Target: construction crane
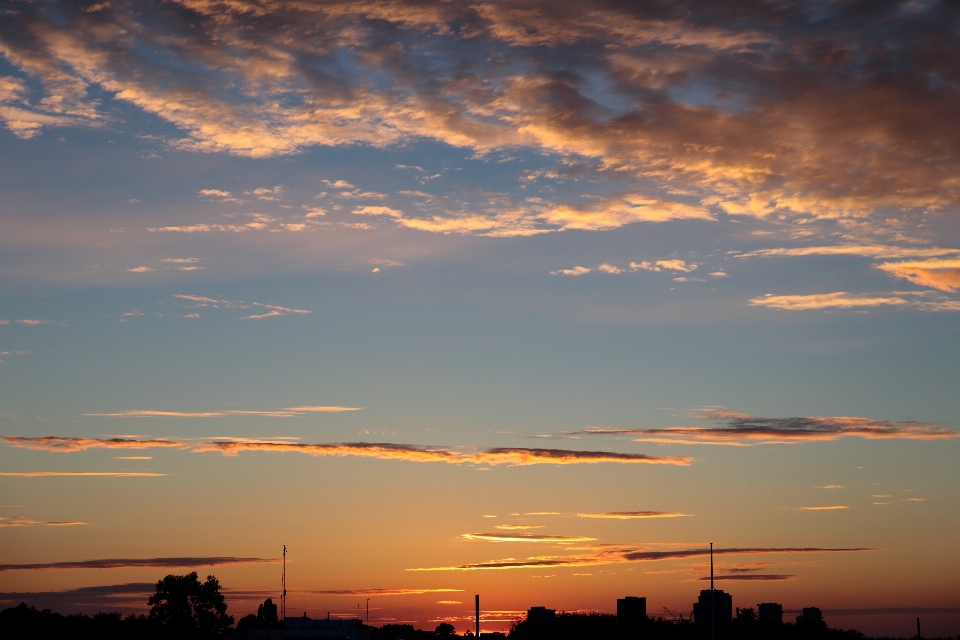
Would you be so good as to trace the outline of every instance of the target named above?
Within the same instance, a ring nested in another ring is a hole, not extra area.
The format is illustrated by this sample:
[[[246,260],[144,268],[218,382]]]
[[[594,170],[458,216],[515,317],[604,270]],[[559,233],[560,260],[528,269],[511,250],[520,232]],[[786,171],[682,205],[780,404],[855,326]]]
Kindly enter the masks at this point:
[[[670,616],[671,616],[674,622],[681,621],[685,620],[682,614],[678,614],[670,610],[666,607],[663,607],[664,611]]]

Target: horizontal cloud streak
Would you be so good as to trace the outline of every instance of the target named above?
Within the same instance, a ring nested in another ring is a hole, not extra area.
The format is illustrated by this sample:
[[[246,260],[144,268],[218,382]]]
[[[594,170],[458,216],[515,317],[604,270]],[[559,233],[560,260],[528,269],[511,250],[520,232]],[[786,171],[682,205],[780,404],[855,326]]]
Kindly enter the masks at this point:
[[[327,590],[315,590],[301,591],[297,593],[307,593],[313,595],[340,596],[380,597],[389,596],[416,595],[434,593],[456,593],[463,592],[463,589],[443,588],[425,589],[411,588],[369,588],[365,589]]]
[[[440,567],[412,568],[406,570],[415,572],[529,569],[560,567],[575,567],[649,561],[656,561],[708,556],[712,553],[709,548],[656,551],[626,548],[616,548],[618,545],[609,545],[612,549],[604,550],[601,544],[601,550],[591,554],[562,557],[535,557],[524,560],[510,559],[480,563]],[[877,551],[877,549],[860,547],[846,548],[791,547],[773,548],[739,548],[713,549],[713,555],[781,555],[827,553],[852,553]]]
[[[808,441],[831,441],[846,437],[857,437],[869,439],[932,440],[959,438],[960,432],[927,423],[907,421],[886,421],[855,417],[823,417],[767,418],[735,415],[724,420],[724,426],[712,427],[676,427],[649,429],[590,429],[575,433],[590,435],[637,435],[639,441],[671,443],[744,445],[798,443]]]
[[[142,449],[154,447],[177,448],[200,453],[215,452],[230,456],[250,451],[275,452],[292,452],[315,456],[352,456],[391,460],[483,464],[493,466],[504,464],[518,466],[538,464],[593,464],[600,463],[689,465],[692,458],[675,456],[651,456],[644,454],[529,448],[496,448],[477,451],[403,444],[358,442],[348,443],[314,444],[274,440],[247,439],[243,438],[196,441],[181,441],[127,438],[87,438],[2,436],[0,440],[11,446],[30,449],[63,452],[73,452],[96,448],[121,448]]]
[[[103,472],[81,471],[34,471],[30,472],[0,472],[0,476],[11,477],[163,477],[169,475],[162,473],[138,472]]]
[[[644,511],[636,511],[634,512],[617,512],[595,513],[578,513],[576,517],[585,518],[612,519],[636,519],[688,517],[693,515],[674,512]]]
[[[19,570],[61,570],[84,569],[107,569],[137,567],[148,567],[161,568],[214,566],[234,564],[255,564],[278,563],[278,559],[249,558],[224,556],[222,557],[181,557],[159,558],[123,559],[100,559],[80,561],[68,561],[44,563],[0,564],[0,572]]]
[[[596,538],[581,536],[569,536],[534,534],[508,534],[486,533],[468,533],[461,536],[463,539],[493,541],[494,542],[542,542],[566,544],[576,542],[584,542],[595,541]]]
[[[734,574],[728,575],[720,574],[712,577],[701,577],[696,580],[703,581],[709,581],[713,580],[720,581],[785,581],[793,579],[796,576],[788,574]]]

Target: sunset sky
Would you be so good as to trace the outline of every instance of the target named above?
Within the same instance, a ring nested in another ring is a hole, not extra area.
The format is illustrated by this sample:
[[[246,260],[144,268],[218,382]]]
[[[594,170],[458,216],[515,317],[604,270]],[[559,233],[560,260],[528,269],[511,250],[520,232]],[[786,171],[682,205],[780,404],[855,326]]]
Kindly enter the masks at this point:
[[[740,608],[777,601],[790,611],[818,605],[830,626],[908,637],[921,616],[926,636],[960,631],[960,6],[935,0],[675,2],[185,0],[13,1],[0,17],[0,609],[25,601],[64,612],[144,611],[155,582],[168,573],[216,574],[237,619],[280,591],[282,546],[287,545],[288,615],[354,615],[370,601],[370,622],[472,627],[473,594],[481,594],[485,630],[503,629],[530,606],[613,612],[618,596],[646,596],[649,615],[688,614],[709,572],[706,548],[715,543],[718,583]]]

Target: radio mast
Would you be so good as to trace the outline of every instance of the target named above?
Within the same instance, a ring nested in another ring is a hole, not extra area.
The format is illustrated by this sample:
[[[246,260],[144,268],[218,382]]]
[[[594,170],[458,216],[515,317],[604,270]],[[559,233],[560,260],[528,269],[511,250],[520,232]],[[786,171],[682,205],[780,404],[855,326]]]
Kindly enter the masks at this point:
[[[287,550],[285,545],[283,545],[283,561],[282,582],[281,605],[281,619],[285,621],[285,601],[287,592],[286,589],[286,580],[285,559]]]

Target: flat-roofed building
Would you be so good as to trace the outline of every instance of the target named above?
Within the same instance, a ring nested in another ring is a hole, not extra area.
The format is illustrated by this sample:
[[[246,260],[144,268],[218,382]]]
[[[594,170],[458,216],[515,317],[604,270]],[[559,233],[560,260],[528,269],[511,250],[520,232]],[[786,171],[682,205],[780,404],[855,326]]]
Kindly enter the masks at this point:
[[[534,606],[529,609],[527,615],[527,620],[534,620],[547,618],[551,618],[555,616],[556,610],[547,608],[543,606]]]
[[[807,607],[802,609],[802,614],[796,617],[796,624],[811,623],[822,623],[823,619],[821,610],[816,607]]]
[[[723,624],[730,623],[732,619],[732,596],[721,590],[713,589],[701,590],[698,602],[693,604],[693,615],[695,623],[710,623],[711,617],[711,611],[714,611],[714,619],[717,624]]]
[[[781,604],[775,603],[760,603],[758,606],[758,621],[762,623],[783,624],[783,608]]]
[[[642,620],[646,619],[646,597],[625,596],[627,597],[617,599],[617,617],[621,620]]]

